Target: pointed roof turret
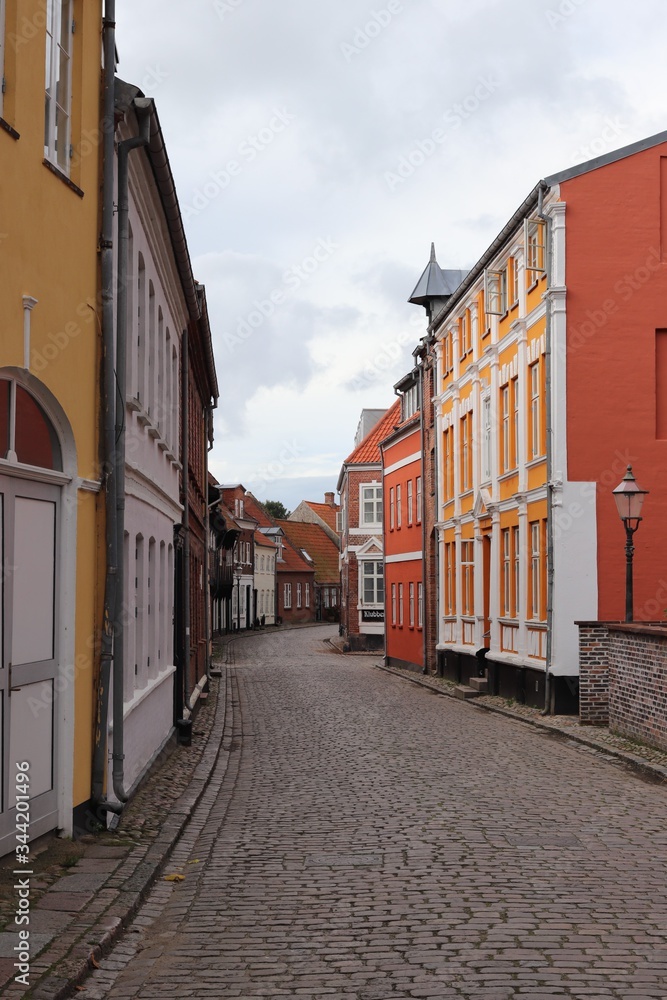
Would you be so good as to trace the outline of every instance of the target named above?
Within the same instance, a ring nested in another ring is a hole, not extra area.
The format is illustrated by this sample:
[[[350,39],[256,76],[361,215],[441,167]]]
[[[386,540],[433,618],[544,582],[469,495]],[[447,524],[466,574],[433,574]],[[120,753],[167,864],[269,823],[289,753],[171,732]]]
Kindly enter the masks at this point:
[[[408,301],[413,304],[423,305],[431,317],[436,310],[434,308],[437,303],[444,305],[445,301],[452,295],[467,273],[465,270],[453,269],[443,270],[437,263],[434,242],[431,246],[430,259]]]

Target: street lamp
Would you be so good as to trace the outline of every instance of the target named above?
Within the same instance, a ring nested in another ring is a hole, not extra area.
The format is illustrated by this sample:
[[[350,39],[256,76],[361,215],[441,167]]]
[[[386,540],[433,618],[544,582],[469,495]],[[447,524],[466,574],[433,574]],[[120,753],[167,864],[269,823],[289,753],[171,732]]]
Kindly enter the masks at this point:
[[[616,503],[619,516],[623,522],[626,533],[626,601],[625,622],[633,622],[633,556],[634,552],[633,537],[642,519],[641,514],[644,499],[648,492],[639,487],[632,473],[632,467],[628,465],[626,474],[620,484],[612,491]]]

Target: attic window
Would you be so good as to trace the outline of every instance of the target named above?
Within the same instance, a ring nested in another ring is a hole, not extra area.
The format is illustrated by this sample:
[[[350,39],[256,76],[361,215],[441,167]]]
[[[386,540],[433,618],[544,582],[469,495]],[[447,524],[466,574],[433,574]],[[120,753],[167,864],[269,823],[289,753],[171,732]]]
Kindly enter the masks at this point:
[[[301,551],[303,555],[306,559],[307,561],[312,563],[313,561],[312,559],[306,550],[302,548]]]

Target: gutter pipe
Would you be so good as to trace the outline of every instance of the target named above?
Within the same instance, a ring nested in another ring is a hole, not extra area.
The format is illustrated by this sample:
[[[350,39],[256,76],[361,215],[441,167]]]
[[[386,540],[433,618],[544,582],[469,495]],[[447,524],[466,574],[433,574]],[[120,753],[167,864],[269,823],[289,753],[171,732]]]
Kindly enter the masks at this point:
[[[182,676],[183,716],[189,708],[190,693],[189,688],[189,677],[191,650],[190,641],[191,610],[190,605],[190,548],[189,525],[189,442],[188,437],[189,419],[189,330],[187,326],[183,331],[181,349],[181,456],[183,480],[183,563],[182,570],[183,590],[182,594],[183,614],[183,672]]]
[[[113,676],[113,741],[112,764],[113,791],[120,803],[125,804],[129,798],[124,786],[124,648],[123,635],[125,623],[124,602],[125,445],[125,416],[127,353],[127,290],[129,223],[129,203],[128,178],[129,154],[134,149],[147,146],[150,138],[150,119],[151,99],[139,98],[133,102],[140,129],[140,135],[118,142],[118,235],[116,319],[116,371],[117,391],[115,429],[116,499],[116,524],[118,569],[116,587],[116,613],[114,623],[115,642]]]
[[[103,420],[103,466],[105,477],[105,532],[106,568],[96,727],[94,735],[91,799],[98,817],[108,811],[119,812],[121,807],[105,800],[104,792],[107,750],[108,704],[111,671],[114,654],[114,624],[116,616],[118,569],[117,533],[115,520],[117,491],[115,453],[115,401],[113,267],[114,157],[115,0],[106,0],[103,22],[103,47],[104,59],[102,125],[102,223],[100,248],[103,371],[102,394]]]

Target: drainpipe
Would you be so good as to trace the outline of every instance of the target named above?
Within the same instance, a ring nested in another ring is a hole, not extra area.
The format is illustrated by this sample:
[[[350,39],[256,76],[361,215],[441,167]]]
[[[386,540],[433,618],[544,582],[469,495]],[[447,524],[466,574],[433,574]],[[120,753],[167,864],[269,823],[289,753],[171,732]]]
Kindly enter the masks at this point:
[[[114,460],[116,465],[116,514],[117,554],[116,611],[114,626],[115,643],[113,677],[113,736],[112,773],[114,794],[122,805],[129,799],[124,786],[124,648],[123,635],[125,622],[124,601],[125,447],[125,411],[127,355],[127,290],[129,223],[129,202],[128,177],[129,155],[132,150],[148,145],[150,135],[150,119],[151,99],[135,99],[134,105],[140,128],[140,135],[118,142],[118,241],[116,315],[116,375],[117,387]]]
[[[190,693],[189,689],[190,649],[190,623],[191,619],[190,596],[190,548],[189,525],[189,443],[188,438],[189,422],[188,418],[189,400],[189,332],[187,327],[183,329],[181,355],[181,456],[183,480],[183,563],[182,567],[183,637],[183,662],[182,669],[183,711],[184,717],[189,708]]]
[[[105,800],[104,791],[106,768],[109,688],[114,651],[114,622],[116,614],[116,599],[118,560],[116,523],[115,427],[114,319],[113,286],[114,147],[115,7],[115,0],[106,0],[103,25],[104,73],[103,81],[102,204],[102,224],[100,248],[103,367],[102,401],[103,413],[103,465],[105,480],[105,533],[106,567],[96,726],[94,737],[91,798],[98,815],[106,811],[119,812],[121,807]]]
[[[547,286],[545,330],[545,397],[546,419],[547,517],[547,626],[545,672],[545,702],[541,715],[551,714],[553,695],[553,682],[551,673],[553,613],[554,565],[553,524],[553,439],[552,388],[552,328],[550,291],[552,275],[551,218],[545,215],[543,209],[543,192],[548,189],[546,183],[542,182],[539,187],[537,217],[545,223],[545,239]]]
[[[425,493],[426,479],[425,473],[426,463],[425,448],[426,450],[425,419],[424,367],[427,361],[428,348],[424,345],[419,372],[420,410],[420,426],[422,498],[421,520],[422,526],[422,613],[423,617],[422,630],[423,662],[423,675],[428,673],[427,616],[428,603],[426,590],[428,577],[427,552],[427,535]]]

